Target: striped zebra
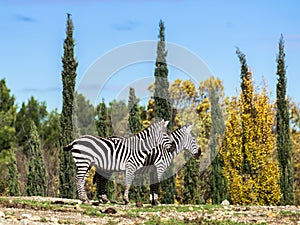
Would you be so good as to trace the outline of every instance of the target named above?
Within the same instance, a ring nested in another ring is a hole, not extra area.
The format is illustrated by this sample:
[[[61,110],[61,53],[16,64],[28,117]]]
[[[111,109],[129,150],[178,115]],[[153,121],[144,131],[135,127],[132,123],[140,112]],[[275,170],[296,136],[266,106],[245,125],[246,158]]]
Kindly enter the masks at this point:
[[[161,180],[163,174],[170,165],[173,159],[184,149],[188,150],[194,157],[198,157],[200,154],[200,149],[197,142],[196,138],[192,136],[191,132],[192,126],[185,126],[181,128],[177,129],[171,133],[171,137],[175,144],[175,149],[173,152],[164,149],[160,146],[158,146],[149,153],[144,163],[144,167],[137,171],[137,173],[141,173],[150,172],[150,201],[152,205],[158,205],[158,192],[159,184]],[[112,173],[108,173],[105,177],[100,174],[96,173],[94,179],[97,185],[98,197],[100,201],[104,203],[108,202],[108,200],[105,187],[108,180]],[[112,139],[118,139],[116,136]]]
[[[110,139],[87,135],[81,137],[75,140],[64,148],[65,151],[71,151],[74,160],[77,168],[77,173],[75,179],[79,198],[83,201],[88,201],[88,199],[84,187],[87,175],[91,167],[95,165],[97,173],[105,175],[115,171],[125,171],[125,186],[124,200],[127,205],[129,201],[128,195],[130,186],[134,177],[135,172],[144,165],[146,158],[157,145],[161,145],[163,150],[167,150],[174,146],[167,132],[167,126],[169,121],[162,121],[154,123],[147,128],[141,131],[132,137],[126,138]]]

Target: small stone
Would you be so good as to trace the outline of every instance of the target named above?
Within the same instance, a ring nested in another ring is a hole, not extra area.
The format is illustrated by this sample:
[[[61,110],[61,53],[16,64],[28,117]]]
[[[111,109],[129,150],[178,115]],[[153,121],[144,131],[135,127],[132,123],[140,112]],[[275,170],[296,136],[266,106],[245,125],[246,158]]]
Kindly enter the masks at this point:
[[[23,214],[21,215],[23,219],[31,219],[32,215],[30,214]]]
[[[143,207],[143,203],[141,202],[136,202],[136,207]]]
[[[50,222],[51,222],[55,223],[58,222],[58,219],[54,217],[50,217]]]
[[[77,210],[81,210],[81,208],[79,204],[76,204],[75,209]]]
[[[230,205],[230,202],[226,199],[222,201],[221,205],[227,206]]]
[[[114,214],[118,212],[113,208],[107,208],[104,212],[104,213],[109,214]]]
[[[5,216],[4,212],[0,211],[0,217],[5,217]]]
[[[188,209],[189,211],[193,211],[194,209],[191,205]]]
[[[23,219],[19,222],[22,222],[22,225],[25,225],[30,224],[28,219]]]
[[[33,221],[41,221],[41,217],[36,215],[34,216],[32,216],[31,219]]]

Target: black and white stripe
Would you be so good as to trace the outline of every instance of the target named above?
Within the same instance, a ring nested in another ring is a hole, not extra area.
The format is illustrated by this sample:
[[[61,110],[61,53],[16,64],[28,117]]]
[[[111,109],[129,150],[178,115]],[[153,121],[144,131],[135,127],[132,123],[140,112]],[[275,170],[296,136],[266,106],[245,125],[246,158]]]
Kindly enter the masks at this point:
[[[200,154],[200,150],[196,138],[192,136],[191,132],[192,126],[184,126],[184,127],[177,129],[171,133],[171,137],[174,142],[176,146],[175,150],[172,152],[164,149],[160,146],[158,146],[150,152],[145,160],[144,167],[140,169],[137,173],[141,173],[150,172],[150,200],[152,204],[158,204],[158,188],[163,174],[170,165],[173,159],[184,149],[188,150],[192,155],[196,156]],[[107,202],[108,200],[106,196],[105,185],[107,182],[108,176],[104,177],[99,174],[95,174],[95,180],[97,184],[97,188],[99,193],[99,201]]]
[[[104,138],[87,135],[81,137],[75,140],[63,149],[66,150],[71,150],[77,169],[76,182],[79,198],[84,201],[88,201],[84,186],[86,178],[91,166],[95,166],[98,174],[104,175],[107,179],[113,171],[125,171],[125,184],[126,186],[124,196],[125,203],[129,203],[128,192],[131,184],[134,177],[134,173],[144,165],[147,157],[156,146],[161,145],[166,151],[172,147],[172,143],[166,129],[168,122],[162,121],[154,123],[147,128],[133,136],[128,138]]]

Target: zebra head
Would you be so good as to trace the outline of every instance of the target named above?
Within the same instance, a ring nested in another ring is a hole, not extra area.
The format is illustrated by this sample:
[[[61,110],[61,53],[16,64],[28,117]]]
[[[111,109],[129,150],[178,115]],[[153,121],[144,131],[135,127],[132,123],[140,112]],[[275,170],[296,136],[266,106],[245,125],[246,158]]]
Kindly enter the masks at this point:
[[[169,122],[170,121],[166,121],[162,120],[162,121],[154,123],[153,126],[154,126],[156,131],[156,135],[155,136],[156,140],[155,140],[157,144],[155,145],[161,145],[162,147],[163,148],[169,151],[173,148],[174,148],[175,145],[172,139],[168,133],[167,126]]]
[[[199,157],[201,153],[201,151],[197,141],[195,137],[191,134],[192,126],[191,124],[190,126],[184,127],[184,131],[185,135],[184,134],[183,148],[187,150],[195,157]]]

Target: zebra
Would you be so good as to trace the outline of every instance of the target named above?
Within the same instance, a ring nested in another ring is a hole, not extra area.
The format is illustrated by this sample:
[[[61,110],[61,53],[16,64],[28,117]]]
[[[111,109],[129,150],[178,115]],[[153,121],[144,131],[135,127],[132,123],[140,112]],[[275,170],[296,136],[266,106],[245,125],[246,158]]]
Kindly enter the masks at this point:
[[[82,136],[63,148],[66,151],[71,151],[73,159],[75,162],[77,169],[77,173],[75,179],[77,189],[80,200],[84,202],[89,202],[84,187],[87,175],[91,167],[95,165],[97,173],[105,175],[115,171],[125,171],[125,186],[124,198],[125,204],[129,203],[128,195],[130,186],[134,177],[134,173],[143,166],[147,155],[158,145],[162,145],[162,149],[169,150],[175,146],[167,132],[167,126],[170,121],[162,121],[151,124],[151,125],[133,136],[126,138],[111,139],[87,135]]]
[[[173,159],[184,149],[188,150],[194,157],[199,157],[201,153],[198,143],[195,137],[191,135],[192,125],[189,126],[184,126],[178,129],[174,130],[171,134],[171,138],[173,139],[175,146],[175,150],[171,152],[162,148],[162,146],[158,146],[149,153],[144,163],[144,167],[138,170],[137,173],[142,173],[150,171],[150,201],[153,206],[159,204],[158,199],[158,194],[159,184],[161,180],[163,174],[170,165]],[[96,173],[94,177],[94,181],[97,185],[98,197],[101,202],[105,203],[109,201],[107,197],[105,187],[108,180],[112,173],[108,173],[105,177],[98,173]],[[118,137],[113,137],[114,140],[118,139]]]

